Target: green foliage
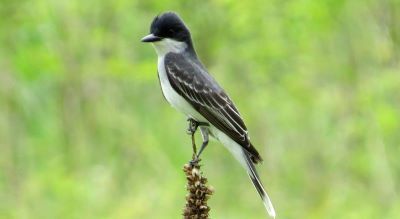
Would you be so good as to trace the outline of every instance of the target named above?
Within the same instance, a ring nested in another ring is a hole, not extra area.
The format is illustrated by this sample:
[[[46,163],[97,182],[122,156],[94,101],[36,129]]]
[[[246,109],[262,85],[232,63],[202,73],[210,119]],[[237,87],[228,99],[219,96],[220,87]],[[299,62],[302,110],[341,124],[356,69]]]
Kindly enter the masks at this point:
[[[125,0],[110,1],[2,0],[0,7],[0,156],[0,218],[179,218],[184,204],[185,180],[181,168],[191,157],[190,137],[185,134],[186,120],[163,100],[156,73],[156,54],[150,46],[140,43],[140,38],[148,33],[149,25],[155,15],[166,10],[178,11],[191,29],[196,47],[203,62],[234,100],[245,119],[252,139],[265,161],[258,170],[272,198],[279,218],[400,218],[400,4],[399,0],[365,1],[326,0],[322,1],[299,0],[241,1],[220,0],[208,1],[155,1]],[[244,171],[219,143],[212,141],[203,156],[203,170],[217,191],[210,201],[212,218],[265,218],[266,212]]]

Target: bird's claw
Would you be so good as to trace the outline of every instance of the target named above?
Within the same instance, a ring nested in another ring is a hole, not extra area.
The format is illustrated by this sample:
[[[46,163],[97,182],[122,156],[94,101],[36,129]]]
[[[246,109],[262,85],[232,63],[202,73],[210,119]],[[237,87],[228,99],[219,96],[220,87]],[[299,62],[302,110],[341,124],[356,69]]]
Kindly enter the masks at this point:
[[[197,164],[202,160],[200,158],[195,155],[195,157],[190,161],[189,162],[192,167],[195,166],[199,165]]]

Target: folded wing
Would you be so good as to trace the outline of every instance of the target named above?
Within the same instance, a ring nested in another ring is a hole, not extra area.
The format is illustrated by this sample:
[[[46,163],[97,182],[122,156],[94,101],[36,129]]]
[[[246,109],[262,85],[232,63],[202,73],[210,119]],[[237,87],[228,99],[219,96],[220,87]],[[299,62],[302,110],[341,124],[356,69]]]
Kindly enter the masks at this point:
[[[249,154],[253,162],[256,163],[262,160],[256,149],[254,148],[249,139],[247,129],[238,111],[231,100],[225,92],[211,76],[207,72],[200,62],[194,61],[184,55],[175,53],[168,53],[165,58],[165,67],[169,81],[172,87],[183,97],[205,118],[213,125],[243,147]]]

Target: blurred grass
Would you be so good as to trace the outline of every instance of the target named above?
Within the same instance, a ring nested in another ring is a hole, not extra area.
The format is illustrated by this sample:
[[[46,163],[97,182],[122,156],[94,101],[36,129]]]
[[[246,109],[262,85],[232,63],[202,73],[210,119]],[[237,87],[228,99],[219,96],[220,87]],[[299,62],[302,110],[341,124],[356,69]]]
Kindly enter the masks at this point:
[[[0,4],[0,175],[0,218],[179,218],[184,202],[184,176],[180,168],[191,156],[190,139],[185,135],[186,121],[163,100],[156,75],[156,56],[151,46],[140,44],[139,39],[147,33],[152,18],[161,11],[172,10],[179,12],[191,29],[198,53],[205,64],[234,100],[245,119],[253,141],[265,160],[259,171],[272,198],[279,218],[400,218],[400,122],[400,4],[399,0],[365,1],[326,0],[322,1],[299,0],[280,1],[276,0],[244,2],[224,0],[204,1],[152,1],[126,0],[108,1],[3,0]],[[243,170],[219,143],[213,141],[203,156],[205,173],[217,191],[210,203],[212,218],[263,218],[267,214]]]

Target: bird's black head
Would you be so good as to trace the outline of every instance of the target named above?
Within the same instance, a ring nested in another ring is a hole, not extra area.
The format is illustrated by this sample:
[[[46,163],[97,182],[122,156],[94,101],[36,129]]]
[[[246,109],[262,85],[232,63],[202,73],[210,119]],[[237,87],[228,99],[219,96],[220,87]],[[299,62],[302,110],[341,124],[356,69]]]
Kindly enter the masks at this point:
[[[190,33],[188,29],[185,25],[183,21],[176,13],[172,12],[166,12],[162,14],[155,17],[151,25],[150,30],[150,34],[142,39],[142,42],[154,42],[159,41],[165,38],[167,38],[182,42],[190,42],[191,38]]]

